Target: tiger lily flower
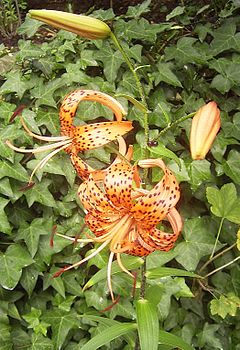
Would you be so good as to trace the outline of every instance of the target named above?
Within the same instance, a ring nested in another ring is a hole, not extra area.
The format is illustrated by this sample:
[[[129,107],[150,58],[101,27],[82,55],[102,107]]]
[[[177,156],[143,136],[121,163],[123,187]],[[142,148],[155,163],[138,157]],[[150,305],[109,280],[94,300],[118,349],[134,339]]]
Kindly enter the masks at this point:
[[[191,130],[190,135],[190,147],[192,159],[197,160],[204,159],[206,155],[210,149],[213,142],[219,130],[221,125],[220,116],[220,111],[217,107],[217,104],[213,101],[205,105],[200,108],[195,115],[192,120]]]
[[[80,15],[61,11],[49,10],[30,10],[29,14],[31,18],[39,20],[48,24],[54,27],[62,29],[69,31],[86,38],[91,39],[102,39],[106,38],[111,35],[111,30],[109,26],[105,23],[98,19],[88,16]]]
[[[52,151],[40,161],[34,169],[30,177],[29,184],[31,184],[33,177],[37,170],[42,168],[51,158],[61,150],[65,150],[70,156],[70,158],[77,171],[78,175],[84,179],[88,177],[89,173],[94,172],[95,170],[78,157],[78,153],[89,150],[105,145],[110,142],[116,140],[120,143],[120,153],[124,155],[126,151],[125,142],[123,142],[122,135],[123,135],[132,129],[132,122],[128,121],[122,121],[123,116],[126,114],[120,103],[112,97],[102,92],[90,90],[76,90],[66,96],[60,108],[60,118],[61,136],[53,137],[44,136],[35,134],[29,130],[22,118],[21,119],[23,126],[29,135],[37,139],[44,141],[51,142],[51,144],[42,146],[32,149],[17,148],[9,142],[11,141],[6,141],[6,144],[15,151],[23,153],[38,153],[48,151]],[[73,120],[79,103],[84,100],[97,101],[111,109],[117,120],[112,122],[106,122],[87,124],[80,126],[73,125]]]
[[[146,256],[156,250],[168,251],[172,248],[180,233],[182,226],[182,221],[178,212],[175,208],[180,196],[179,187],[175,177],[161,159],[149,159],[139,161],[138,165],[142,168],[150,168],[156,166],[163,170],[164,174],[160,182],[150,190],[144,190],[138,187],[139,183],[136,167],[132,166],[126,162],[119,161],[109,167],[105,173],[104,179],[99,183],[96,182],[91,174],[88,179],[80,185],[78,193],[81,201],[86,212],[85,223],[92,232],[94,236],[89,236],[87,242],[91,241],[101,243],[97,250],[82,260],[70,266],[61,269],[57,275],[78,266],[87,261],[97,254],[108,245],[110,252],[107,271],[107,276],[108,286],[112,300],[114,301],[114,296],[111,281],[111,266],[115,255],[118,263],[121,269],[132,277],[135,277],[124,266],[121,260],[121,253],[124,253],[137,256]],[[168,220],[172,228],[172,233],[166,232],[156,227],[164,220]],[[85,240],[78,239],[77,242],[84,242]]]

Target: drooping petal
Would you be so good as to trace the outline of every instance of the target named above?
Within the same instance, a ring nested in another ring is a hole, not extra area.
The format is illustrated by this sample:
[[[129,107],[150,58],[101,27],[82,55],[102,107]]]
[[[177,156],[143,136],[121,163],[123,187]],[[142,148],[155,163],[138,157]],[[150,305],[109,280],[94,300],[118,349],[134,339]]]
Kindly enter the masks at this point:
[[[112,97],[106,94],[99,91],[89,90],[75,90],[65,97],[60,108],[60,112],[59,115],[60,119],[61,131],[62,135],[71,136],[74,128],[73,123],[73,119],[76,113],[77,108],[80,102],[84,100],[96,101],[108,107],[112,110],[116,117],[117,121],[121,121],[123,117],[126,113],[121,104],[116,100]]]
[[[97,218],[90,213],[86,214],[85,218],[85,222],[88,227],[96,237],[100,237],[104,235],[113,228],[116,223],[119,219],[119,217],[117,214],[112,216],[111,215],[104,219],[100,219],[101,214],[99,211],[99,217]]]
[[[96,171],[79,157],[78,156],[75,152],[71,152],[70,155],[70,159],[77,173],[81,178],[85,180],[88,179],[90,173],[94,173],[92,172]]]
[[[115,121],[113,122],[106,122],[91,124],[87,124],[83,126],[79,126],[75,128],[73,135],[73,145],[78,153],[79,152],[93,149],[97,148],[117,139],[117,137],[121,136],[132,130],[132,122],[128,121]]]
[[[172,227],[174,233],[170,233],[166,232],[160,230],[155,227],[153,227],[150,229],[144,229],[141,227],[139,227],[138,232],[139,235],[144,242],[155,249],[165,251],[172,249],[174,244],[178,238],[179,235],[182,228],[182,221],[181,217],[178,212],[175,208],[171,208],[169,213],[167,215],[168,220]]]
[[[96,184],[91,174],[90,173],[89,179],[80,185],[78,190],[78,194],[83,205],[86,210],[94,215],[99,216],[99,213],[117,213],[117,210],[115,208],[108,199],[107,197]]]
[[[118,252],[123,252],[130,255],[139,256],[146,256],[148,255],[155,250],[155,249],[148,245],[142,240],[138,234],[137,226],[133,225],[127,236],[123,239],[118,248]]]
[[[179,189],[176,178],[172,173],[165,165],[160,159],[149,160],[151,159],[139,162],[141,167],[146,167],[159,166],[164,171],[164,175],[160,182],[150,191],[146,194],[137,199],[131,210],[132,215],[137,221],[141,221],[142,228],[149,228],[154,226],[160,222],[168,213],[171,208],[175,206],[178,201],[180,196]]]
[[[104,187],[108,198],[116,207],[123,208],[131,208],[132,204],[131,194],[133,177],[134,172],[134,168],[129,166],[127,163],[121,162],[122,163],[113,164],[108,170],[105,177],[104,182]]]

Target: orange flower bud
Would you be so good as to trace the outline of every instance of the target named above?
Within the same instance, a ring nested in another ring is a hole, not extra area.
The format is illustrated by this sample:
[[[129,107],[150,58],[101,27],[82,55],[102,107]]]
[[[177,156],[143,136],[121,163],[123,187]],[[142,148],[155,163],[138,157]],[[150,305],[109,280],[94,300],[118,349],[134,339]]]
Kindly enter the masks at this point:
[[[111,32],[111,30],[107,24],[95,18],[87,16],[74,14],[61,11],[49,10],[30,10],[29,13],[31,18],[36,19],[53,26],[57,28],[63,29],[69,31],[86,38],[91,39],[103,39],[109,36]]]
[[[204,159],[210,148],[219,130],[221,125],[220,116],[220,111],[217,107],[217,104],[213,101],[205,105],[200,108],[192,119],[192,123],[190,135],[190,147],[192,159],[197,160]]]

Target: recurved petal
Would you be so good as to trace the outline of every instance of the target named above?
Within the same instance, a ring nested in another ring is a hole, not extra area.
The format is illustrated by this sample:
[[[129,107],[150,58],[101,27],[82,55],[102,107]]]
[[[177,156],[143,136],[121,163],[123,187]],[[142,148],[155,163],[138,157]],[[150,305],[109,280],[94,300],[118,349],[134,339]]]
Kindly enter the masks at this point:
[[[111,230],[111,228],[113,228],[115,224],[115,221],[119,219],[115,217],[118,215],[115,216],[111,216],[111,215],[108,217],[109,221],[107,220],[103,220],[99,217],[101,217],[101,213],[99,213],[99,215],[97,218],[90,213],[88,213],[85,217],[85,222],[90,230],[93,232],[96,237],[100,237],[102,236]]]
[[[90,173],[89,179],[85,181],[79,186],[78,193],[80,199],[85,209],[92,214],[97,217],[102,213],[117,213],[116,209],[114,207],[108,199],[107,197],[96,184],[91,174]]]
[[[76,113],[77,108],[80,102],[84,100],[96,101],[110,108],[115,115],[117,121],[121,121],[123,116],[127,114],[121,104],[114,98],[106,94],[99,91],[89,90],[83,90],[79,89],[72,92],[65,97],[60,108],[60,112],[59,114],[62,134],[68,136],[72,136],[72,132],[74,128],[72,124],[73,124],[73,119]]]
[[[83,179],[85,180],[88,179],[90,173],[96,172],[94,171],[96,170],[91,167],[79,157],[78,157],[76,153],[72,152],[70,154],[70,159],[78,175],[79,176]]]
[[[73,144],[77,152],[94,149],[115,140],[120,136],[124,135],[132,129],[132,122],[128,121],[116,121],[112,122],[105,122],[85,125],[76,127],[74,131]]]
[[[165,165],[162,160],[156,159],[150,159],[139,162],[141,167],[146,167],[159,166],[165,172],[160,182],[150,191],[147,194],[143,195],[136,200],[131,210],[133,216],[137,221],[141,221],[141,225],[145,228],[149,228],[154,226],[160,222],[169,212],[171,208],[175,206],[178,201],[180,196],[179,187],[177,181],[175,177],[172,173]]]
[[[141,226],[138,231],[139,235],[144,242],[148,245],[158,250],[167,251],[173,248],[173,246],[176,241],[177,240],[182,228],[182,221],[181,217],[178,212],[175,208],[171,208],[170,212],[167,215],[168,220],[172,227],[174,233],[170,233],[159,230],[155,227],[154,227],[150,229],[143,229]]]
[[[108,170],[105,177],[104,182],[104,186],[106,194],[109,200],[113,203],[115,207],[124,208],[131,208],[132,204],[131,196],[133,176],[134,172],[134,168],[130,166],[122,161],[121,163],[113,164]]]

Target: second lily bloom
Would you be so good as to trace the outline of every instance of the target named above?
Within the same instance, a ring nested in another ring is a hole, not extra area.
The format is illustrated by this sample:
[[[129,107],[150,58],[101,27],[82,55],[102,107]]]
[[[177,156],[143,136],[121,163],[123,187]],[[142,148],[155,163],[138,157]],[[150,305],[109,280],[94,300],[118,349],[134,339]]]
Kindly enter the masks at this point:
[[[204,159],[206,155],[210,149],[213,142],[221,126],[220,115],[220,111],[218,108],[216,103],[213,101],[205,105],[200,108],[197,112],[193,118],[192,123],[190,137],[190,147],[192,159],[197,160]]]

